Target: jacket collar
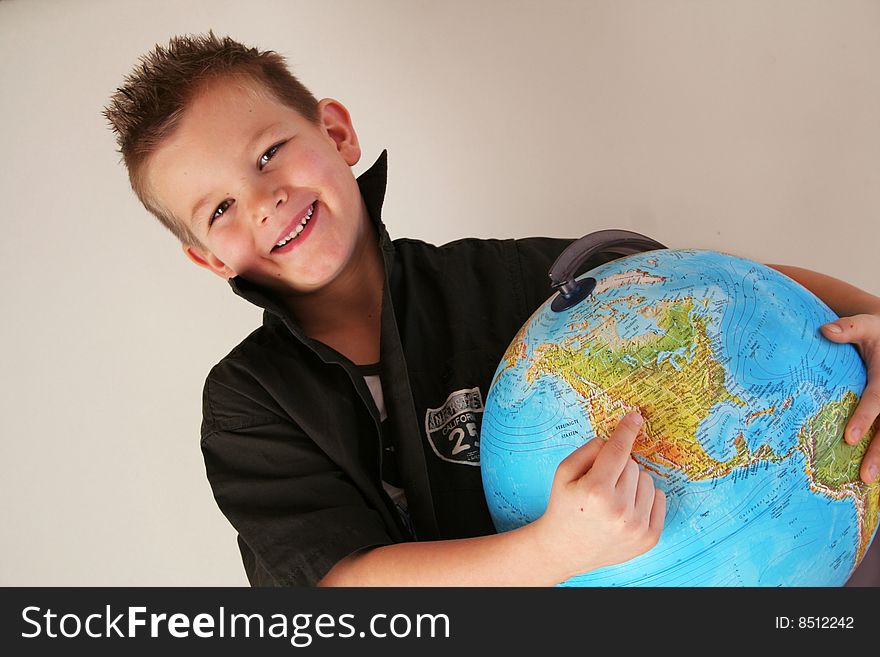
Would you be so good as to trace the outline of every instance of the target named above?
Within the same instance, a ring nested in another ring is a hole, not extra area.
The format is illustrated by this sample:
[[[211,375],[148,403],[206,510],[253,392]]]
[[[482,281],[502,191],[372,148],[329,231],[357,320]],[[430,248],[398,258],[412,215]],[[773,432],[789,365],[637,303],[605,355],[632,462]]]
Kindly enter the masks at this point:
[[[378,237],[378,245],[383,255],[387,280],[392,270],[394,255],[394,246],[380,217],[385,195],[387,180],[387,150],[383,150],[375,163],[356,179],[369,216],[377,231]],[[264,309],[264,323],[270,320],[272,315],[282,319],[299,338],[306,342],[312,342],[306,336],[287,310],[270,291],[237,275],[228,281],[235,294],[259,307]]]

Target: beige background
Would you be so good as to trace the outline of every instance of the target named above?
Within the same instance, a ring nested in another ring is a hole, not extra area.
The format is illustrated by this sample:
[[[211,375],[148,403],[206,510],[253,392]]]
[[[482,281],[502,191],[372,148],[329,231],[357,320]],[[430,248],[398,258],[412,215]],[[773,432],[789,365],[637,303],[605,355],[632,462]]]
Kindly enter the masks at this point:
[[[671,246],[716,248],[756,259],[816,268],[878,293],[876,253],[880,191],[880,2],[872,0],[428,2],[341,0],[219,2],[6,0],[0,3],[0,144],[5,162],[0,180],[4,233],[0,246],[2,368],[0,374],[2,540],[0,585],[245,585],[233,531],[212,500],[198,446],[201,386],[208,369],[258,324],[259,315],[216,278],[186,262],[174,240],[136,203],[99,110],[140,54],[176,33],[213,30],[286,55],[294,70],[318,96],[333,96],[348,104],[366,150],[356,174],[388,147],[390,179],[385,218],[391,234],[441,242],[464,236],[574,236],[614,226],[644,232]]]

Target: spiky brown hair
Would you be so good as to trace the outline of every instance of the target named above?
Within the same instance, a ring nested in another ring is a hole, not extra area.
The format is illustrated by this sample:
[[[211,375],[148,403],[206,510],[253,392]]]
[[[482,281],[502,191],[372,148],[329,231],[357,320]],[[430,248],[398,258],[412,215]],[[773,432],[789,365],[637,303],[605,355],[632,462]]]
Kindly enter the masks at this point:
[[[282,56],[272,50],[264,51],[247,47],[228,37],[219,38],[210,31],[206,34],[173,36],[166,47],[157,44],[155,49],[145,54],[113,95],[103,112],[117,138],[118,147],[129,175],[131,187],[143,205],[185,245],[200,246],[199,241],[185,223],[176,218],[155,199],[147,184],[145,172],[147,161],[161,142],[173,132],[188,104],[205,83],[221,78],[242,79],[260,84],[280,101],[313,123],[318,123],[317,100],[288,69]]]

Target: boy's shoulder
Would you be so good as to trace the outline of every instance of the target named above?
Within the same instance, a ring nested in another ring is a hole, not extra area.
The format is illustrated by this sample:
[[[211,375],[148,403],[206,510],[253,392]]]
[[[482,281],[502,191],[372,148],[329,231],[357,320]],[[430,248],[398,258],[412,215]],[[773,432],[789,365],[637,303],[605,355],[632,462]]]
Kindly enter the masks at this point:
[[[290,373],[290,366],[300,361],[293,352],[296,346],[296,341],[282,339],[278,323],[269,319],[269,313],[265,313],[264,323],[244,338],[213,366],[206,377],[203,390],[203,434],[210,428],[230,423],[243,425],[261,419],[276,419],[283,416],[283,412],[269,392],[272,380],[281,377],[280,368],[284,367]]]
[[[478,294],[497,294],[508,285],[528,291],[526,302],[531,305],[549,295],[548,276],[550,268],[572,239],[547,237],[528,237],[524,238],[463,238],[439,245],[435,245],[411,238],[394,239],[396,258],[402,265],[403,275],[428,279],[441,287],[446,286],[458,289],[463,285],[474,288]]]
[[[425,258],[438,261],[472,259],[475,264],[491,267],[497,264],[493,257],[502,260],[514,258],[519,262],[541,267],[547,264],[548,268],[558,256],[573,240],[568,238],[542,237],[508,238],[489,238],[467,237],[436,245],[417,239],[404,237],[393,239],[396,254],[403,258]]]

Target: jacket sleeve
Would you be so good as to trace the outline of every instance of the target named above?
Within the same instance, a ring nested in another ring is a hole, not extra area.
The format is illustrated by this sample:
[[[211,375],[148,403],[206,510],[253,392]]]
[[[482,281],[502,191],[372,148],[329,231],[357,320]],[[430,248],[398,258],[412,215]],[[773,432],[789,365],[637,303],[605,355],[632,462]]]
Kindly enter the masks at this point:
[[[379,514],[368,506],[356,486],[293,422],[279,416],[250,417],[246,422],[231,417],[221,422],[203,422],[201,445],[208,479],[218,506],[238,533],[238,543],[251,586],[313,586],[340,560],[359,549],[392,543]],[[215,410],[220,400],[210,398],[210,377],[205,389],[205,404]],[[225,399],[231,393],[225,388],[221,397]]]

